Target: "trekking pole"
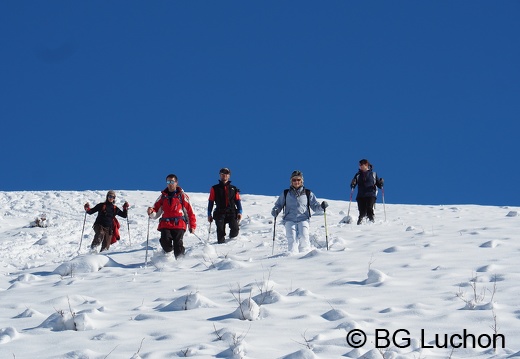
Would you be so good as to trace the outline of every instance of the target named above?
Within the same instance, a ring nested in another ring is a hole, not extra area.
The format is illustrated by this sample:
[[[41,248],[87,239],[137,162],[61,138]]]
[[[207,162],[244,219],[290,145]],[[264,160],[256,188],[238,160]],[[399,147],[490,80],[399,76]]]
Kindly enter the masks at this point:
[[[210,238],[210,234],[212,222],[211,221],[208,229],[208,233],[207,242],[209,243]]]
[[[83,225],[80,241],[79,247],[78,249],[78,253],[79,253],[81,248],[82,242],[84,231],[85,224],[86,220],[87,213],[85,210],[85,213]]]
[[[385,223],[386,221],[386,213],[385,202],[384,191],[384,187],[381,188],[382,192],[382,197],[383,203],[384,213]]]
[[[128,213],[127,215],[127,221],[128,231],[129,241],[129,245],[131,245],[131,241],[130,230],[129,222]]]
[[[329,249],[328,232],[327,224],[326,209],[327,208],[324,208],[324,219],[325,225],[326,241],[326,245],[328,251]]]
[[[350,194],[349,204],[348,208],[347,219],[347,224],[350,224],[352,220],[352,219],[349,214],[350,213],[350,209],[352,200],[352,197],[354,189],[352,187]]]
[[[150,221],[150,217],[148,217],[148,226],[147,230],[146,245],[145,263],[145,268],[147,267],[148,253],[149,234]]]
[[[206,242],[199,237],[195,232],[191,232],[191,234],[193,234],[197,239],[204,244],[206,244]]]
[[[274,219],[273,237],[273,240],[272,255],[274,255],[275,238],[276,228],[276,216]]]

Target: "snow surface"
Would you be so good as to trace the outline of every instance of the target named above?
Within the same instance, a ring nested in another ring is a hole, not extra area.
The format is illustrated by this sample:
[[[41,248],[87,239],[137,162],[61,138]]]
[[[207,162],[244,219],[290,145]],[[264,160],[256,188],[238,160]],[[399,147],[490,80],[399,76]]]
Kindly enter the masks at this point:
[[[343,223],[347,215],[357,218],[357,207],[354,201],[348,214],[348,201],[329,200],[326,229],[323,215],[311,219],[311,241],[315,247],[309,252],[287,257],[284,227],[277,222],[273,255],[273,224],[270,212],[276,197],[243,194],[244,217],[239,238],[222,245],[217,245],[214,224],[208,236],[209,225],[206,218],[207,193],[189,193],[199,222],[196,235],[185,235],[186,256],[178,262],[161,254],[156,220],[149,221],[144,210],[156,200],[159,191],[117,191],[119,207],[126,199],[131,205],[128,221],[121,218],[121,240],[106,253],[90,254],[88,248],[93,236],[92,225],[96,215],[84,217],[83,204],[88,201],[93,204],[103,201],[107,191],[0,192],[0,358],[286,358],[520,358],[520,253],[518,208],[469,205],[427,206],[377,203],[375,224]],[[44,217],[45,227],[31,227],[35,220]],[[363,333],[367,336],[365,344],[355,348]],[[494,350],[487,340],[495,338],[497,344]],[[451,338],[455,348],[444,343]]]

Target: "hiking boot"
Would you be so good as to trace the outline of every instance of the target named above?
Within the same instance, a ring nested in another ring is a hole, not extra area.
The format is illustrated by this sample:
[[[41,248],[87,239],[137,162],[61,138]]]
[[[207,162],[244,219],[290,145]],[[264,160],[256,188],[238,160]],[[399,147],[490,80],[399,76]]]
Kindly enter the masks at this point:
[[[359,218],[357,222],[357,225],[361,225],[362,223],[362,218]]]

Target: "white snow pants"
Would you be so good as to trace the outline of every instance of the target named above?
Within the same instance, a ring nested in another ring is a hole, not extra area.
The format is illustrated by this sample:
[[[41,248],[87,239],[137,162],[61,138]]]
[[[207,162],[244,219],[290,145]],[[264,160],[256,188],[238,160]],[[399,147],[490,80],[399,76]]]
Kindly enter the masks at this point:
[[[308,220],[299,222],[285,221],[286,236],[288,241],[288,252],[292,253],[303,252],[310,250],[309,227],[309,221]]]

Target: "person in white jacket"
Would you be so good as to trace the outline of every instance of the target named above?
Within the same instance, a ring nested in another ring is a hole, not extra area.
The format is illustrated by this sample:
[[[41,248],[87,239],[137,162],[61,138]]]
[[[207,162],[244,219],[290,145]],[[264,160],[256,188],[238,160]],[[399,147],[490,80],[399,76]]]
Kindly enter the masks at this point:
[[[320,204],[312,191],[304,187],[304,179],[301,171],[293,171],[290,180],[290,188],[285,190],[276,201],[271,213],[275,219],[282,210],[284,211],[283,221],[286,231],[286,235],[288,243],[288,252],[291,254],[299,252],[305,252],[310,249],[309,226],[310,224],[311,210],[316,214],[322,214],[329,204],[325,201]]]

